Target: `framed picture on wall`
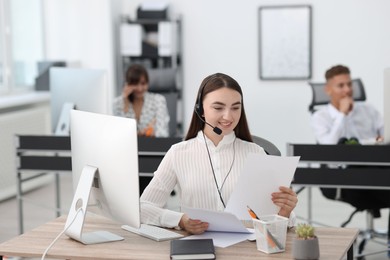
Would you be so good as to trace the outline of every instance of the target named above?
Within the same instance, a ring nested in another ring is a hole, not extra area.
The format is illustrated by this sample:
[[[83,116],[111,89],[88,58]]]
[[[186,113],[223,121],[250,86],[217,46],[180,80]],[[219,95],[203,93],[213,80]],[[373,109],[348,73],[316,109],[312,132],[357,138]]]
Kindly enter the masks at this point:
[[[265,80],[303,80],[311,78],[312,70],[312,32],[312,15],[311,6],[305,5],[298,5],[296,6],[265,6],[259,8],[259,57],[260,79]]]

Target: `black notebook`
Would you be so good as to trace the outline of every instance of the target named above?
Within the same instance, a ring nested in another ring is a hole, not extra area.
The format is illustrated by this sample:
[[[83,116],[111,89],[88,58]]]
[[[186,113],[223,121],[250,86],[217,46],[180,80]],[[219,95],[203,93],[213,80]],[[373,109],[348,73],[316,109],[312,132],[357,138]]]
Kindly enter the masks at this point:
[[[215,259],[214,245],[212,239],[186,239],[184,240],[171,240],[171,247],[170,256],[172,260],[179,259]]]

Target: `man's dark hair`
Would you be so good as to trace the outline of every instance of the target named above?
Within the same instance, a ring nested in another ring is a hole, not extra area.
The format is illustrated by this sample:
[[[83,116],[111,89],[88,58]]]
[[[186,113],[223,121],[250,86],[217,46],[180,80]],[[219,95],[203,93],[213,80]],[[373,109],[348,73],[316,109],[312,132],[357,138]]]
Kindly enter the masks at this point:
[[[350,74],[350,71],[348,67],[341,65],[336,65],[327,70],[325,74],[326,81],[327,81],[334,77],[338,75],[345,74]]]

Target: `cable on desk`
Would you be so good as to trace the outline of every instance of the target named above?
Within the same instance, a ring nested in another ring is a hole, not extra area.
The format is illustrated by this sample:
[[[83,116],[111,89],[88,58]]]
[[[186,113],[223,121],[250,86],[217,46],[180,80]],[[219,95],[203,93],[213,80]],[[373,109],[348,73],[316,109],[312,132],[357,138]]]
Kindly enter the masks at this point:
[[[60,233],[51,243],[46,249],[43,254],[41,258],[41,260],[44,260],[46,256],[46,255],[50,249],[57,241],[67,230],[73,223],[75,220],[78,214],[78,213],[82,211],[82,210],[81,206],[77,211],[74,218],[73,219],[69,225],[62,230],[64,231],[60,232]]]

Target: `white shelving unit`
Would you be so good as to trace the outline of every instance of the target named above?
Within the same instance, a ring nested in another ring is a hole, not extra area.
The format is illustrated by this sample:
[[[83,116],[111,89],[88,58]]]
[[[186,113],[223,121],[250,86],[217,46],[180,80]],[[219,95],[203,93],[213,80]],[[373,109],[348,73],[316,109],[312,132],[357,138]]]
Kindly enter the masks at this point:
[[[133,20],[128,17],[122,17],[119,31],[120,45],[120,52],[118,66],[118,82],[122,83],[118,87],[117,94],[121,93],[124,80],[124,75],[126,70],[129,65],[136,63],[144,65],[149,70],[149,76],[155,80],[150,80],[149,91],[161,93],[166,97],[171,118],[170,131],[170,136],[183,136],[182,121],[183,102],[181,102],[182,94],[182,84],[183,80],[182,73],[181,48],[181,17],[173,19],[146,18]]]

